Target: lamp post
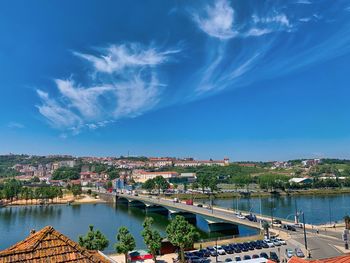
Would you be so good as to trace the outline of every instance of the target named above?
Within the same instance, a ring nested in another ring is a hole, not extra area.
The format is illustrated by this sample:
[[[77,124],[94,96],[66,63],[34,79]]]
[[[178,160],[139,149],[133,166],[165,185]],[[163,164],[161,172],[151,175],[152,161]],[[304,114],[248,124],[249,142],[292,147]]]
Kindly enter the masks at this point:
[[[307,251],[309,259],[311,256],[308,250],[307,239],[306,233],[305,222],[305,216],[303,211],[299,211],[301,212],[298,214],[302,214],[303,224],[304,241],[304,243],[306,252]]]
[[[261,196],[259,193],[260,205],[260,230],[262,227],[262,203]]]
[[[217,243],[218,238],[216,236],[216,238],[215,242],[216,240],[215,244],[217,245],[215,245],[216,255],[216,262],[218,262],[218,256]]]

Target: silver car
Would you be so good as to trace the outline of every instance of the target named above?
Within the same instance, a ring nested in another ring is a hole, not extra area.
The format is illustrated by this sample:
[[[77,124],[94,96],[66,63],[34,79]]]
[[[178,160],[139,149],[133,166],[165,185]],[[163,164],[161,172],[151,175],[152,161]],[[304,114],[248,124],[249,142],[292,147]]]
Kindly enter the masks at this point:
[[[305,256],[301,249],[300,248],[296,248],[295,251],[296,256],[302,258],[306,257]]]
[[[285,254],[287,258],[292,258],[290,257],[294,256],[294,251],[292,249],[288,248],[287,248],[285,252]]]

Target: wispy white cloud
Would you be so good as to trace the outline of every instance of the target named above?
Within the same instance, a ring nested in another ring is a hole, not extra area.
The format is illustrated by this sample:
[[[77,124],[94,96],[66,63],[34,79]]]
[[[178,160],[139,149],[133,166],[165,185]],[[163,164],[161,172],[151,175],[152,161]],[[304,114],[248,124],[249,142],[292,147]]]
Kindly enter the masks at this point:
[[[125,69],[130,68],[149,66],[155,66],[166,62],[170,59],[170,55],[181,51],[178,49],[164,51],[160,51],[153,47],[146,48],[140,44],[132,43],[131,44],[113,45],[107,48],[103,54],[97,56],[89,54],[74,52],[74,54],[82,58],[87,60],[92,63],[97,72],[112,73],[119,73],[124,71]]]
[[[227,0],[218,0],[212,5],[207,5],[204,11],[201,15],[197,13],[193,14],[193,20],[198,24],[199,28],[210,36],[224,40],[225,39],[229,39],[237,35],[237,32],[233,30],[234,15],[234,11]]]
[[[8,128],[15,129],[22,129],[26,127],[21,123],[12,121],[13,122],[8,123],[7,126]]]
[[[136,44],[124,44],[119,46],[114,45],[104,49],[102,55],[96,55],[84,54],[76,52],[74,54],[87,60],[92,65],[93,71],[98,74],[84,87],[69,79],[64,80],[60,79],[55,80],[55,82],[59,95],[51,99],[48,93],[41,90],[37,90],[37,94],[41,100],[41,105],[38,105],[39,112],[47,119],[52,126],[65,130],[64,133],[66,137],[68,132],[75,135],[80,133],[83,129],[94,130],[100,128],[112,123],[121,118],[137,116],[155,107],[159,103],[162,87],[166,84],[160,84],[157,75],[157,66],[172,60],[172,55],[179,52],[179,49],[174,49],[162,51],[153,47],[149,48]]]
[[[60,105],[55,99],[51,99],[47,93],[41,90],[37,90],[37,93],[42,103],[41,105],[36,105],[39,111],[49,122],[53,127],[60,128],[66,128],[74,126],[79,126],[82,122],[81,118],[72,111]]]
[[[259,53],[256,54],[252,56],[252,57],[248,59],[236,68],[229,74],[227,78],[230,80],[233,80],[241,76],[247,72],[250,68],[252,65],[254,61],[259,55]]]
[[[308,4],[306,5],[312,4],[312,2],[308,0],[299,0],[294,3],[299,4]]]
[[[134,78],[125,83],[120,83],[117,85],[115,90],[117,99],[117,107],[114,113],[116,118],[127,116],[131,117],[135,117],[152,108],[157,104],[160,98],[160,88],[161,86],[155,76],[152,76],[150,81],[148,83],[139,76],[135,76]]]
[[[81,115],[86,118],[91,119],[98,118],[101,113],[101,106],[99,102],[99,97],[107,95],[114,88],[108,85],[85,88],[81,87],[76,87],[74,82],[71,80],[62,80],[58,79],[54,82],[56,82],[57,87],[63,97],[67,102],[70,107],[78,109]]]
[[[272,31],[271,29],[263,28],[252,28],[244,35],[247,36],[259,36],[271,33]]]

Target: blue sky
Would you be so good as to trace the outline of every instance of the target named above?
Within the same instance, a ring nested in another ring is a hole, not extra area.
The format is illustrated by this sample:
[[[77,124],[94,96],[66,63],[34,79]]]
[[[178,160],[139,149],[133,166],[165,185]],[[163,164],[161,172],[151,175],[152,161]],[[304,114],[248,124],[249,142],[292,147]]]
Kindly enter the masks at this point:
[[[227,156],[234,160],[283,160],[297,158],[326,157],[350,158],[350,108],[349,104],[350,56],[350,4],[346,1],[291,0],[287,1],[220,0],[214,1],[94,1],[90,0],[78,1],[14,1],[0,2],[0,80],[1,85],[0,108],[0,153],[62,154],[108,156],[125,154],[155,156],[192,156],[196,158],[221,158]]]

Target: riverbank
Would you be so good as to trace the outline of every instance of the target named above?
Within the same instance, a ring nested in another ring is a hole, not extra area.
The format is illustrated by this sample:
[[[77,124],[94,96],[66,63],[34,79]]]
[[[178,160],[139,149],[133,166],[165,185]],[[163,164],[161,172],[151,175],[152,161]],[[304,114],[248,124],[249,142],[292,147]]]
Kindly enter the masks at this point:
[[[259,192],[256,191],[252,192],[227,192],[215,193],[211,196],[216,199],[220,198],[221,199],[225,199],[241,197],[259,197],[282,196],[290,196],[313,195],[331,195],[346,194],[350,194],[350,188],[342,188],[340,189],[315,189],[299,190],[275,192],[267,192],[263,191]],[[209,199],[209,195],[202,193],[195,193],[191,194],[187,193],[185,194],[178,194],[168,195],[165,197],[176,198],[183,200],[190,199]]]
[[[23,199],[15,200],[11,202],[6,202],[5,201],[4,206],[18,206],[39,205],[45,205],[66,204],[88,204],[101,203],[105,203],[106,201],[98,197],[93,197],[86,194],[83,194],[79,196],[74,197],[72,194],[66,194],[61,198],[56,198],[52,200],[48,200],[47,202],[43,202],[45,201],[41,199],[37,199],[25,200]]]

